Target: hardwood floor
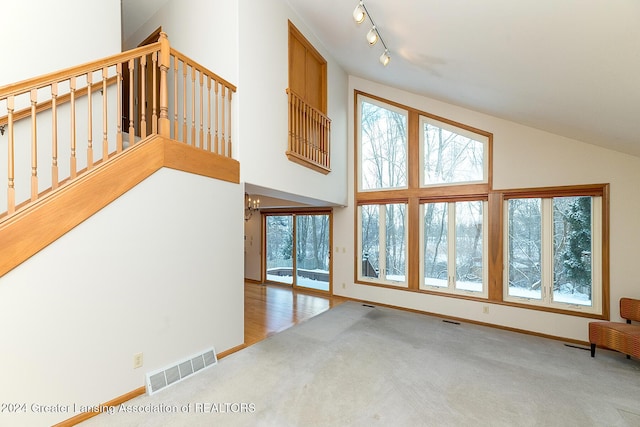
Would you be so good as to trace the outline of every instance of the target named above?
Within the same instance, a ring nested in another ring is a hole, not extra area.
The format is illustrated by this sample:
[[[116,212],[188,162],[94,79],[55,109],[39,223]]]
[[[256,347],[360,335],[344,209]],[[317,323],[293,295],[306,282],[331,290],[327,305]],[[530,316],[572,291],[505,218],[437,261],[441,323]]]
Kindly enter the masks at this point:
[[[244,317],[245,345],[249,346],[266,338],[325,311],[345,301],[342,297],[332,296],[309,292],[305,292],[278,285],[245,283],[245,313]]]

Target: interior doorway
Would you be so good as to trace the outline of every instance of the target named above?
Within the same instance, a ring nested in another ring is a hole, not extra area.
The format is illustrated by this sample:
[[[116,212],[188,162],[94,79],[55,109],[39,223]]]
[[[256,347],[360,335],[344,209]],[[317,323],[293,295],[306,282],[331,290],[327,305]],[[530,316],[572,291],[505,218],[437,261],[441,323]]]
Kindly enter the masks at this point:
[[[265,214],[265,270],[265,276],[267,281],[291,286],[295,288],[308,289],[325,292],[331,292],[331,261],[330,256],[331,240],[331,212],[302,212],[300,213],[281,213]]]

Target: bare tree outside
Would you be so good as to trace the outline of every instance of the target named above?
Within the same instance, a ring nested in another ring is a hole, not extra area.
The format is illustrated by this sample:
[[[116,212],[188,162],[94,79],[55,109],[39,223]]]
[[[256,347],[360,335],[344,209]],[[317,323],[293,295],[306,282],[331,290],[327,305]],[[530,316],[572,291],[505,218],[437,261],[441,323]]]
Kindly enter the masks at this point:
[[[407,185],[407,116],[392,110],[381,107],[363,100],[361,115],[361,160],[360,183],[363,190],[403,187]]]
[[[517,294],[519,289],[528,291],[527,296],[531,298],[542,299],[541,283],[542,277],[541,265],[542,247],[542,223],[541,212],[542,206],[540,198],[527,198],[523,199],[508,199],[508,251],[509,295]]]
[[[424,284],[429,286],[448,287],[448,230],[449,226],[448,221],[448,203],[426,203],[424,206],[424,234],[423,238],[424,248]]]
[[[424,167],[423,176],[423,184],[427,185],[482,181],[484,177],[484,146],[482,142],[452,131],[437,124],[425,121],[423,130],[424,138],[423,152],[424,156],[423,163]]]

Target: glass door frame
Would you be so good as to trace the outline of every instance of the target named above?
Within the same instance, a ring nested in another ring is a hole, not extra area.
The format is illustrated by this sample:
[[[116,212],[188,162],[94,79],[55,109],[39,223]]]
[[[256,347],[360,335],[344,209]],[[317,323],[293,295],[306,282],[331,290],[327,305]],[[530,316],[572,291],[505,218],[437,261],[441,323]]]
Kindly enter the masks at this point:
[[[283,209],[279,209],[261,210],[262,230],[262,272],[265,282],[285,286],[289,286],[296,290],[304,290],[312,292],[318,292],[333,295],[333,261],[332,256],[333,234],[333,213],[331,209],[321,208],[316,209],[303,209],[299,210]],[[298,285],[296,280],[297,276],[297,217],[304,215],[326,215],[329,221],[328,228],[329,233],[327,249],[328,265],[328,282],[329,288],[327,291]],[[292,260],[293,265],[292,268],[292,284],[269,280],[267,274],[267,216],[292,216],[292,221],[293,225],[292,230],[293,237]]]

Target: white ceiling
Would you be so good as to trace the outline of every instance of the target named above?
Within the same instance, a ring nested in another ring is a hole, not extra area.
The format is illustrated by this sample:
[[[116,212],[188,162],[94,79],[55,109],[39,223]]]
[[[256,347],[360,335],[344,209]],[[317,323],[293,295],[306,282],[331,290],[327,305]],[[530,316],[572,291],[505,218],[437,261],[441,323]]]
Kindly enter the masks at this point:
[[[333,57],[350,74],[593,144],[640,156],[640,0],[630,0],[365,0],[365,4],[391,52],[392,60],[386,68],[377,61],[383,49],[380,43],[370,48],[365,39],[369,20],[358,27],[351,17],[358,0],[286,0]],[[137,28],[168,0],[122,0],[124,34]]]
[[[365,4],[391,52],[392,60],[386,68],[377,61],[384,48],[379,43],[371,48],[364,39],[370,25],[368,20],[358,27],[351,16],[358,0],[287,0],[328,51],[350,74],[593,144],[640,156],[640,1],[634,0],[393,0],[365,0]]]

